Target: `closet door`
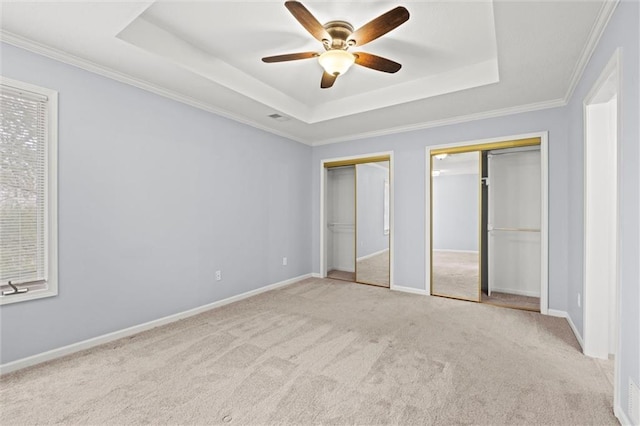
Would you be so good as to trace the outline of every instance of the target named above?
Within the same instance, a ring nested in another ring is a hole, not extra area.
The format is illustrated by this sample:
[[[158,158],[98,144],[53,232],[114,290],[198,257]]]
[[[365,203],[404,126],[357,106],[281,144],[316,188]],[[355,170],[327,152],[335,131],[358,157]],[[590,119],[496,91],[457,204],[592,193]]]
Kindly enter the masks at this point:
[[[354,281],[355,275],[355,166],[346,166],[327,169],[327,216],[326,240],[327,260],[327,277]]]
[[[481,151],[459,153],[440,153],[432,154],[431,163],[432,174],[431,179],[431,294],[435,295],[480,302],[481,298],[480,279],[480,211]]]
[[[541,222],[540,153],[538,149],[520,150],[499,150],[491,151],[488,156],[488,176],[489,180],[488,207],[488,267],[489,271],[488,288],[489,295],[496,292],[534,297],[540,297],[540,258],[541,242],[540,228]]]
[[[389,179],[389,161],[365,163],[356,165],[356,282],[386,287],[390,287],[390,250],[389,203],[390,190]]]

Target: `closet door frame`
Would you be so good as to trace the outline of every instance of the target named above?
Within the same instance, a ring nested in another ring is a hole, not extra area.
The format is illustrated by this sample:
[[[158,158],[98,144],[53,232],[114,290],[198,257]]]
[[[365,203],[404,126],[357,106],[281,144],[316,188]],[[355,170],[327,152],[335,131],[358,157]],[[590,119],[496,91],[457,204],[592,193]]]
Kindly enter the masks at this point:
[[[456,153],[476,151],[482,151],[540,144],[541,176],[541,234],[540,313],[548,315],[548,157],[548,132],[540,132],[536,133],[523,134],[490,139],[477,140],[430,146],[425,147],[425,170],[425,204],[425,291],[432,296],[432,185],[431,169],[432,165],[432,156],[441,153]]]
[[[327,270],[326,235],[326,214],[327,180],[327,172],[328,168],[384,161],[389,161],[389,233],[389,275],[390,289],[394,289],[394,238],[395,236],[394,227],[394,156],[392,151],[374,153],[352,156],[325,159],[321,160],[320,177],[320,250],[320,278],[326,278]],[[354,256],[355,254],[355,245],[354,247]]]

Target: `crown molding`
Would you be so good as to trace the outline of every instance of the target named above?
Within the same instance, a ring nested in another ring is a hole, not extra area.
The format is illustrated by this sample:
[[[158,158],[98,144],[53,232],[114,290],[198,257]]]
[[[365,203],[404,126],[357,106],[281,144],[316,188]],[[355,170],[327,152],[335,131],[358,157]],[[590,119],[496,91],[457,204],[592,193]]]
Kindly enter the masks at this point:
[[[506,108],[443,119],[384,129],[376,131],[356,134],[344,137],[332,138],[314,142],[311,146],[318,146],[349,141],[382,136],[437,127],[463,123],[473,121],[494,118],[552,108],[561,107],[567,105],[564,99],[553,100]]]
[[[75,67],[109,78],[179,102],[226,118],[306,145],[310,145],[309,141],[304,140],[284,132],[282,132],[212,106],[194,98],[186,96],[115,70],[57,49],[23,37],[4,30],[0,29],[0,42],[5,42],[12,45]]]
[[[620,0],[606,0],[602,5],[597,17],[591,29],[586,43],[572,74],[568,88],[564,98],[566,104],[569,102],[583,74],[585,69],[595,50]]]

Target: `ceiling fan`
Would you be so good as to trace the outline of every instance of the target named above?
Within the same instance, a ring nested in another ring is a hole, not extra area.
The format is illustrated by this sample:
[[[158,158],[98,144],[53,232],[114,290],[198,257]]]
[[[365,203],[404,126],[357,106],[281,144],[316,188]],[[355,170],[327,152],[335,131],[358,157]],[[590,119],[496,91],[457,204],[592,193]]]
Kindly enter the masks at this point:
[[[406,8],[399,6],[381,15],[354,31],[353,26],[348,22],[339,20],[331,21],[323,25],[310,13],[303,4],[297,1],[286,1],[285,6],[289,11],[312,36],[323,44],[325,52],[304,52],[271,56],[262,58],[262,62],[271,63],[313,58],[317,58],[324,70],[321,81],[321,89],[332,87],[338,76],[344,74],[354,63],[375,70],[390,73],[395,73],[401,68],[401,64],[379,56],[363,52],[348,52],[349,47],[361,46],[376,39],[398,27],[409,19],[409,13]]]

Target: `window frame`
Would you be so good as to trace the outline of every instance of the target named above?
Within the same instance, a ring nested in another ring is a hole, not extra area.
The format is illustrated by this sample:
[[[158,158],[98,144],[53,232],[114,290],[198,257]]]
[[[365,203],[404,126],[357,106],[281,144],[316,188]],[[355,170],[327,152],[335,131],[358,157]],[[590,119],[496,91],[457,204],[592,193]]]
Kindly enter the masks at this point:
[[[54,90],[42,87],[5,77],[0,75],[0,92],[3,86],[7,86],[15,90],[28,92],[47,97],[47,129],[45,135],[45,200],[44,204],[45,226],[45,282],[16,285],[16,287],[30,289],[25,293],[2,296],[0,294],[0,305],[3,305],[54,296],[58,295],[58,220],[57,216],[58,188],[57,170],[58,164],[58,92]],[[5,283],[0,283],[3,290],[10,289]]]

